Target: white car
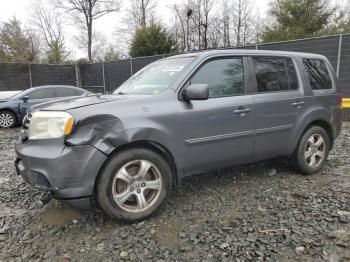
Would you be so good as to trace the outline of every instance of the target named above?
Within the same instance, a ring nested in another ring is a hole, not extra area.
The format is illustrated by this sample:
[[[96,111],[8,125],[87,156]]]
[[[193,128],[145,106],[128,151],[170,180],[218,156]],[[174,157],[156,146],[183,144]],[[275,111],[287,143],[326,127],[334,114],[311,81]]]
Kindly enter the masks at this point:
[[[22,91],[1,91],[0,94],[0,99],[4,99],[9,98],[21,92]]]

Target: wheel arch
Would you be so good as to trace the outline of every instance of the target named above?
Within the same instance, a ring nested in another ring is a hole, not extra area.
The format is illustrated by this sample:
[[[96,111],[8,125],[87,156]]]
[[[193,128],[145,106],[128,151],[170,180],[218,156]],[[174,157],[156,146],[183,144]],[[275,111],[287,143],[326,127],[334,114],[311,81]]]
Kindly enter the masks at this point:
[[[327,121],[323,119],[316,119],[318,120],[314,120],[307,125],[302,134],[303,134],[309,129],[314,126],[319,126],[323,128],[327,133],[330,139],[331,144],[331,148],[332,148],[334,141],[334,133],[332,129],[331,124]]]
[[[181,182],[181,178],[179,174],[175,160],[169,149],[163,145],[157,142],[149,140],[138,140],[140,141],[135,141],[128,143],[126,143],[117,147],[112,151],[108,154],[108,156],[102,165],[95,179],[94,186],[94,192],[96,192],[96,188],[97,182],[104,168],[108,161],[109,160],[116,154],[117,154],[122,151],[131,149],[136,148],[145,148],[153,151],[157,153],[163,157],[167,162],[168,163],[171,170],[172,176],[172,186],[174,187],[178,186]]]
[[[331,123],[327,120],[323,118],[316,118],[314,119],[309,119],[309,121],[305,122],[303,126],[300,130],[296,138],[297,139],[294,139],[292,150],[291,149],[290,155],[292,155],[295,151],[303,135],[306,132],[312,127],[315,126],[319,126],[323,128],[325,130],[329,137],[330,143],[330,150],[332,149],[334,142],[334,132],[332,128]]]

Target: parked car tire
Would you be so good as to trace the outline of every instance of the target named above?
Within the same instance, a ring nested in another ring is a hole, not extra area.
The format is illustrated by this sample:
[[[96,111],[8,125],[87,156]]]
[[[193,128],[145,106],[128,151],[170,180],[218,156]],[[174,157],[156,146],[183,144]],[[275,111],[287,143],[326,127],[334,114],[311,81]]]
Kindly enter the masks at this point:
[[[172,180],[172,175],[170,167],[163,157],[155,152],[144,148],[134,148],[122,151],[113,155],[108,161],[101,172],[97,181],[96,194],[98,203],[103,210],[110,215],[126,222],[135,222],[148,217],[155,213],[165,201],[171,190]]]
[[[12,128],[16,123],[16,118],[15,114],[10,111],[4,110],[5,111],[0,111],[0,128]]]
[[[294,167],[300,172],[305,175],[310,175],[319,172],[323,167],[328,157],[331,144],[329,136],[323,128],[319,126],[313,126],[306,131],[302,136],[300,140],[297,148],[293,155],[292,160]]]

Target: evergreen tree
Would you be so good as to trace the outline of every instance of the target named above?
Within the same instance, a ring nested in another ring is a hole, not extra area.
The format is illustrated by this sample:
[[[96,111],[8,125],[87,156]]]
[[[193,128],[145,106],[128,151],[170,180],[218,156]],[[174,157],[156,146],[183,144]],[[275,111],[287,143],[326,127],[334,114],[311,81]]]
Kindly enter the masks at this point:
[[[58,41],[53,41],[53,42],[49,44],[49,48],[46,53],[46,62],[50,64],[60,64],[64,63],[68,56],[69,55],[66,51],[63,44]]]
[[[329,8],[329,0],[275,0],[270,11],[270,13],[275,22],[264,30],[262,37],[263,42],[287,40],[314,36],[320,34],[327,25],[331,16],[334,11],[334,9]]]
[[[172,37],[159,25],[150,25],[152,26],[141,27],[137,30],[131,44],[130,52],[129,52],[132,57],[144,56],[148,56],[160,54],[165,54],[169,53],[176,52],[177,48],[176,43]]]
[[[34,37],[28,34],[23,30],[21,26],[21,22],[14,17],[7,22],[2,23],[0,26],[0,62],[14,62],[23,63],[34,62],[38,60],[39,51],[37,49],[35,45],[35,41]]]

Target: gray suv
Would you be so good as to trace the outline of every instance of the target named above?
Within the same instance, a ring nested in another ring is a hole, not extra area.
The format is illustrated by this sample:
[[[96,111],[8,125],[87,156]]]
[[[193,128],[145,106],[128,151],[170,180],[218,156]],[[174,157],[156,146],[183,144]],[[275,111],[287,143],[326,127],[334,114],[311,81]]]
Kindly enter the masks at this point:
[[[175,56],[157,61],[147,66],[124,83],[111,95],[96,95],[49,103],[30,112],[24,120],[22,132],[16,146],[17,158],[15,162],[17,172],[29,183],[44,189],[43,199],[57,198],[75,207],[85,208],[96,202],[105,212],[119,219],[130,222],[146,218],[160,208],[174,186],[178,185],[184,177],[212,169],[280,157],[287,157],[299,172],[307,175],[318,172],[324,165],[334,141],[340,133],[342,122],[341,96],[337,80],[330,64],[324,56],[302,53],[243,50],[218,50]]]

